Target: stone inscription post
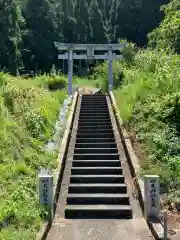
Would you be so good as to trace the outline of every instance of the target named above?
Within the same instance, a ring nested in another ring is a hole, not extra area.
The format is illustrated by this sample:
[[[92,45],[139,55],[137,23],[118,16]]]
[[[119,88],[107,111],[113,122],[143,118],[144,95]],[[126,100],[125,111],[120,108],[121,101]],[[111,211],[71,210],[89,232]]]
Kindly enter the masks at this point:
[[[158,218],[159,220],[160,214],[160,191],[159,176],[155,175],[145,175],[144,177],[144,181],[145,199],[145,213],[146,219],[148,219],[152,217],[154,218]]]
[[[47,170],[43,169],[42,168],[38,176],[39,182],[39,198],[40,204],[41,204],[47,207],[48,211],[48,220],[51,221],[52,221],[53,217],[53,177]]]

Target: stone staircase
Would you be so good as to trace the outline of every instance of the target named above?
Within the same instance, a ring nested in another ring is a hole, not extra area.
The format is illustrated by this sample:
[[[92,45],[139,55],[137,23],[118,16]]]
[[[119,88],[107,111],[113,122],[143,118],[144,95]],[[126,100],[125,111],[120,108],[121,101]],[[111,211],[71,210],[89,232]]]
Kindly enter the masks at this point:
[[[73,158],[70,179],[70,183],[68,189],[68,193],[65,210],[65,218],[76,219],[128,219],[132,218],[132,210],[127,191],[127,187],[121,166],[121,162],[116,143],[111,122],[107,101],[105,95],[82,95],[81,104],[76,141]]]

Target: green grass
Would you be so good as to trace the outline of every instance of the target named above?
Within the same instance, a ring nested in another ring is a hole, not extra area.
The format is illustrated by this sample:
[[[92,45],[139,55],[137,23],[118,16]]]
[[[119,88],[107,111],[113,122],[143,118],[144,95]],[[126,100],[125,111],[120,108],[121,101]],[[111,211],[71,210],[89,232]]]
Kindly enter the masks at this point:
[[[67,82],[67,77],[63,75],[47,75],[49,76],[44,75],[40,75],[38,76],[34,79],[29,79],[29,83],[30,81],[33,85],[34,86],[40,87],[48,90],[51,90],[51,88],[55,88],[55,91],[57,86],[60,89],[67,88],[68,80]]]
[[[138,51],[134,60],[122,62],[118,62],[114,63],[116,87],[114,91],[118,106],[125,125],[128,130],[132,135],[139,150],[138,153],[142,169],[141,174],[156,174],[160,175],[162,191],[166,192],[168,201],[173,201],[180,202],[179,194],[177,191],[180,186],[180,123],[179,119],[180,113],[180,56],[176,55],[166,55],[164,52],[149,49]],[[105,76],[107,69],[107,65],[105,64],[100,67],[98,74],[107,83]],[[118,72],[121,76],[120,78],[117,77]]]
[[[47,77],[46,75],[41,75],[37,77],[36,76],[35,80],[29,81],[32,82],[33,86],[35,86],[47,89],[48,90],[54,87],[55,89],[56,87],[56,86],[60,88],[67,88],[68,86],[68,76],[62,75],[58,75],[52,76],[52,75]],[[99,81],[94,79],[91,75],[91,77],[78,77],[74,75],[73,78],[73,85],[81,87],[98,87]]]
[[[50,153],[43,150],[45,145],[52,136],[54,124],[57,119],[59,108],[67,94],[67,76],[59,75],[51,76],[41,75],[31,79],[15,78],[6,74],[0,74],[0,108],[1,112],[0,117],[0,203],[0,222],[11,216],[10,224],[0,231],[0,239],[5,240],[23,240],[36,239],[36,235],[42,222],[44,221],[45,211],[38,203],[38,196],[37,185],[38,181],[37,176],[40,167],[45,167],[51,170],[57,167],[57,152]],[[96,87],[96,81],[91,79],[74,77],[73,84],[82,87]],[[52,90],[57,90],[57,88],[61,88],[57,91],[49,91]]]
[[[98,87],[97,88],[99,87],[98,82],[98,81],[92,78],[79,78],[75,76],[73,78],[73,83],[74,85],[78,85],[80,87],[96,87],[94,88]]]
[[[47,83],[52,81],[51,77],[40,76],[35,79],[29,79],[15,78],[6,74],[0,74],[0,81],[0,150],[0,222],[12,215],[11,224],[0,231],[0,239],[7,240],[35,239],[40,225],[44,219],[42,214],[44,211],[38,203],[37,178],[38,171],[41,166],[50,169],[56,168],[57,164],[57,153],[53,153],[45,152],[43,149],[48,140],[52,135],[55,122],[57,118],[60,105],[62,104],[66,94],[64,90],[53,92],[47,91]]]

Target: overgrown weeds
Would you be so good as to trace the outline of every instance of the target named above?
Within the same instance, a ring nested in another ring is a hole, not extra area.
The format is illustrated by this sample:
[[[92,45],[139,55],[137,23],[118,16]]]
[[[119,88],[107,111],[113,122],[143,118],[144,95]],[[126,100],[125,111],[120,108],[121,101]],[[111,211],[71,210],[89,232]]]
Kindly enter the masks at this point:
[[[174,54],[168,55],[164,51],[147,49],[145,50],[139,50],[133,61],[114,62],[115,76],[115,82],[120,81],[115,84],[115,94],[118,106],[120,110],[124,123],[131,133],[133,132],[138,144],[138,147],[143,153],[141,157],[142,174],[158,174],[161,178],[161,190],[171,196],[175,196],[176,202],[180,200],[176,193],[180,186],[180,125],[179,121],[180,111],[180,57]],[[107,66],[105,64],[99,68],[97,73],[105,80],[105,74],[107,70]],[[119,81],[117,73],[119,73],[123,76]]]
[[[155,174],[160,175],[162,192],[170,193],[173,197],[180,185],[180,173],[179,169],[180,165],[180,130],[179,126],[180,106],[180,69],[179,71],[180,57],[177,55],[167,55],[163,52],[149,49],[139,51],[134,62],[130,65],[125,63],[121,64],[119,62],[119,67],[123,68],[125,76],[122,87],[115,91],[118,104],[122,115],[128,128],[135,134],[141,149],[147,153],[146,158],[148,159],[141,159],[142,173]]]
[[[43,221],[44,211],[38,203],[37,180],[37,172],[41,166],[50,169],[55,168],[57,164],[56,158],[57,152],[50,153],[44,151],[44,146],[51,136],[53,132],[54,124],[58,115],[59,108],[66,95],[64,90],[53,92],[48,91],[47,85],[59,77],[54,77],[40,76],[34,79],[13,78],[12,76],[5,74],[0,74],[0,81],[0,150],[0,222],[10,223],[0,231],[0,239],[16,240],[35,239],[40,223]]]

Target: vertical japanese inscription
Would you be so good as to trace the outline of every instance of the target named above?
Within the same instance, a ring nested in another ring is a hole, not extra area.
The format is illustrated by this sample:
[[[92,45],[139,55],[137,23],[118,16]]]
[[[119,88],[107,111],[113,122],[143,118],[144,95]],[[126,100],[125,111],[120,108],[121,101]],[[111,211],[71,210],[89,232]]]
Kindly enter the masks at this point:
[[[42,179],[43,189],[43,201],[46,206],[48,203],[48,179]]]
[[[150,182],[150,187],[151,191],[150,189],[151,199],[151,207],[156,208],[156,198],[157,194],[156,196],[157,192],[155,191],[157,191],[155,183],[156,183],[156,180],[155,179],[151,179]]]
[[[160,206],[160,201],[159,184],[159,176],[149,175],[145,175],[144,187],[145,189],[145,214],[147,218],[151,217],[155,217],[159,218]]]
[[[50,206],[52,202],[52,188],[53,186],[52,187],[53,182],[52,184],[53,179],[52,181],[52,176],[47,174],[39,174],[39,195],[40,203],[44,205],[48,205]]]
[[[53,177],[47,170],[43,169],[41,169],[41,172],[39,174],[39,200],[42,205],[47,206],[48,210],[48,220],[51,221],[52,221],[53,217]]]

